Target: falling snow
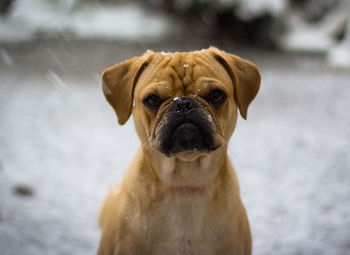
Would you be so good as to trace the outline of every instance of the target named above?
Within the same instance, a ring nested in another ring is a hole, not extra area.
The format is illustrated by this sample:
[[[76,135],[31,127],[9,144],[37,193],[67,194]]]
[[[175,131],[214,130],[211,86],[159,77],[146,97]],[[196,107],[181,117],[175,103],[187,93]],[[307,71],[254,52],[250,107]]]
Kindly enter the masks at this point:
[[[1,58],[5,64],[9,66],[13,66],[14,64],[13,60],[6,50],[1,48],[0,49],[0,54]]]

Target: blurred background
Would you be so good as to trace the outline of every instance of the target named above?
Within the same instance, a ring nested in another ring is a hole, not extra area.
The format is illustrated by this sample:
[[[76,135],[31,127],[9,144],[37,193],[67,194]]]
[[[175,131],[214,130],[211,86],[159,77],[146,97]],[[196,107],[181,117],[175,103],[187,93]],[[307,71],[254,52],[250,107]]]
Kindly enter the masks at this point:
[[[106,102],[100,88],[100,74],[105,68],[151,49],[155,51],[190,51],[215,46],[250,60],[260,67],[262,78],[261,90],[250,107],[247,122],[240,118],[229,148],[229,154],[236,168],[240,182],[243,201],[247,209],[253,236],[253,254],[338,254],[350,254],[350,81],[350,0],[143,0],[0,0],[0,255],[96,254],[100,233],[97,221],[98,210],[109,187],[122,176],[139,145],[131,119],[123,126],[119,126],[113,110]]]

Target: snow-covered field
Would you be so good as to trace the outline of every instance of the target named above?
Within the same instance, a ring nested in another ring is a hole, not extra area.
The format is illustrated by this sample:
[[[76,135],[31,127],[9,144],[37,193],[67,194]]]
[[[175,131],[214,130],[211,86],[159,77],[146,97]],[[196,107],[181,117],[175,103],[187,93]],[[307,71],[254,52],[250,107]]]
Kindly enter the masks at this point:
[[[60,38],[54,40],[33,42],[16,45],[0,46],[0,255],[49,255],[54,254],[83,255],[96,253],[100,232],[97,223],[97,216],[100,204],[109,186],[122,175],[123,171],[131,160],[139,144],[131,120],[124,126],[118,126],[114,113],[103,97],[99,82],[99,75],[105,67],[143,52],[141,45],[70,41]],[[319,57],[303,57],[244,49],[225,48],[230,51],[252,60],[260,66],[263,80],[260,93],[250,108],[247,121],[240,119],[230,146],[229,153],[236,167],[240,181],[243,200],[247,209],[254,238],[254,255],[290,254],[345,255],[350,252],[350,128],[350,76],[349,72],[331,71],[319,63]],[[164,51],[200,49],[208,45],[188,42],[186,48],[181,44],[170,44],[159,46],[146,45],[155,50]],[[33,188],[34,196],[19,196],[14,191],[14,186],[24,184]]]

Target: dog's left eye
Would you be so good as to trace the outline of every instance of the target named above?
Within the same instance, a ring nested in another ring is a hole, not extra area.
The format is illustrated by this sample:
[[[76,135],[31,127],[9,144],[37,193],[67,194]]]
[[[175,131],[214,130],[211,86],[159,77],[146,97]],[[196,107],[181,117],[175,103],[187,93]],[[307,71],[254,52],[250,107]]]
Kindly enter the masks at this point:
[[[144,104],[148,107],[152,109],[158,109],[162,102],[161,97],[160,99],[157,95],[153,94],[151,94],[147,96],[143,101]]]
[[[217,107],[223,104],[224,103],[226,99],[226,95],[224,91],[220,89],[214,89],[208,94],[207,99],[213,106]]]

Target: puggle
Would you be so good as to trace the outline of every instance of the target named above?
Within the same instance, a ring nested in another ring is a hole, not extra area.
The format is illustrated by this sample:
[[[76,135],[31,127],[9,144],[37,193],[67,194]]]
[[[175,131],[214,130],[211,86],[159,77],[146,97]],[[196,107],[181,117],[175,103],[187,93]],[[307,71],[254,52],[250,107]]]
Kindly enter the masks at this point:
[[[123,177],[123,181],[111,188],[101,209],[99,220],[102,232],[97,255],[251,255],[251,235],[247,215],[241,200],[237,176],[227,153],[228,142],[235,129],[238,113],[246,120],[248,107],[258,92],[260,85],[260,74],[256,65],[235,55],[211,47],[205,50],[189,52],[162,53],[147,51],[144,55],[130,59],[105,70],[102,75],[102,84],[104,95],[116,113],[119,124],[123,125],[132,113],[135,126],[141,145]]]

